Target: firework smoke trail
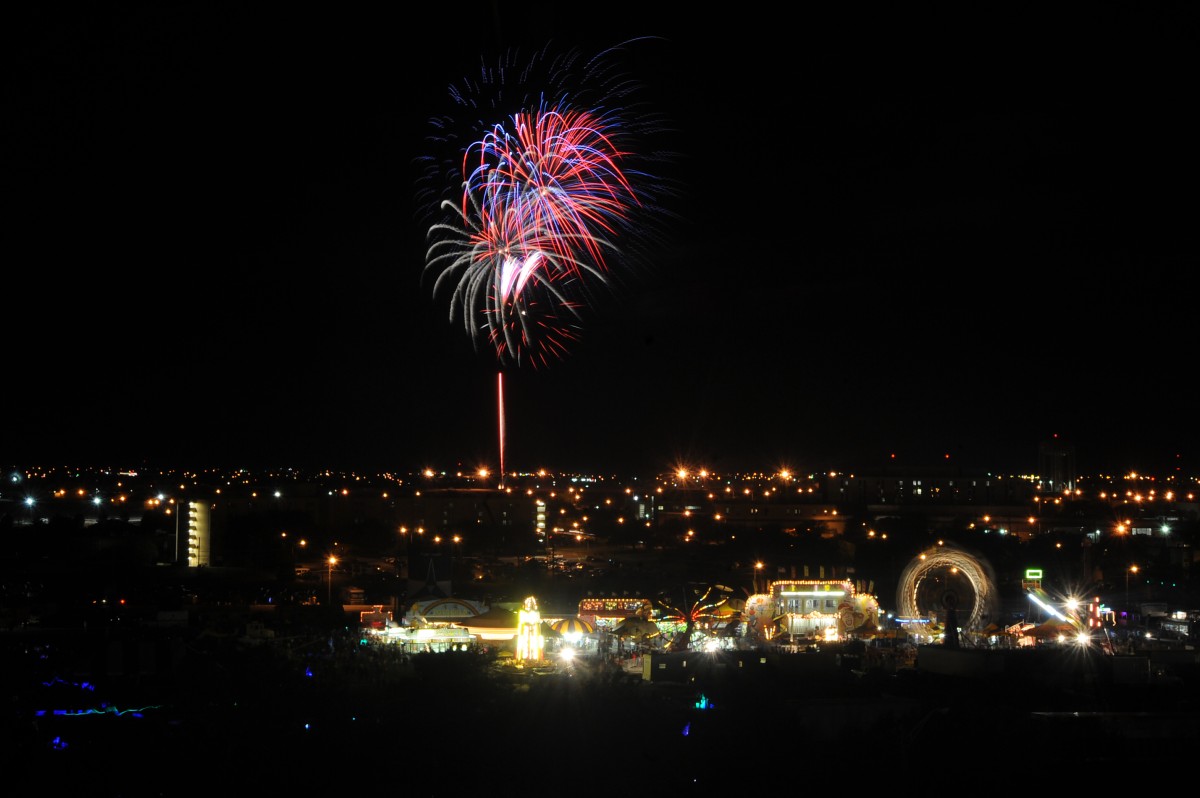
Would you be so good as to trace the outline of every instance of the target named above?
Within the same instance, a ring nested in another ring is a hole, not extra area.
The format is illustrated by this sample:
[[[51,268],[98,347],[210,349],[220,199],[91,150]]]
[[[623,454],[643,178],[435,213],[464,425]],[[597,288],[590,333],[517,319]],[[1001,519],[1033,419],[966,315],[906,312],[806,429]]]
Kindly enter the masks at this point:
[[[427,194],[439,201],[420,204],[438,210],[428,227],[425,275],[434,274],[433,296],[450,291],[450,323],[461,323],[478,350],[485,342],[503,366],[544,366],[564,357],[600,294],[613,290],[614,264],[629,267],[645,241],[653,237],[666,182],[656,178],[641,164],[664,157],[661,149],[645,156],[638,146],[649,133],[661,131],[659,119],[629,102],[637,85],[615,71],[612,58],[624,45],[582,62],[577,52],[549,60],[544,50],[529,64],[520,68],[512,57],[482,71],[480,78],[450,88],[457,110],[491,114],[491,118],[462,124],[452,115],[435,118],[432,140],[444,155],[425,159]],[[497,380],[502,478],[505,442],[502,377]]]

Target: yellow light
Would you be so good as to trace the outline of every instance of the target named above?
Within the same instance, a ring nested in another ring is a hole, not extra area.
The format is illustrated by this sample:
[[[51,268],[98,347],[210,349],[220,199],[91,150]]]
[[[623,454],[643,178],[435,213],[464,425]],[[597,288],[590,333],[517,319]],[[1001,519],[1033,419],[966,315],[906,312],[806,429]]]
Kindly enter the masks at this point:
[[[542,661],[544,651],[544,638],[541,632],[541,620],[535,597],[530,596],[525,599],[522,608],[518,614],[518,631],[516,641],[516,657],[518,661]]]

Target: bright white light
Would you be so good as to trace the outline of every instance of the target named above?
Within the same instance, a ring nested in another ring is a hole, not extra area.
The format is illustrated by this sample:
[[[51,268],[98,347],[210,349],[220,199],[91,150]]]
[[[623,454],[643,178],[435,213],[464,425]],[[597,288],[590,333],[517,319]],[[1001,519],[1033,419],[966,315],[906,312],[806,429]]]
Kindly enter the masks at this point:
[[[1056,609],[1050,605],[1044,602],[1032,593],[1028,593],[1027,597],[1044,610],[1056,618],[1064,622],[1070,620]]]
[[[564,662],[571,662],[575,655],[575,650],[569,646],[563,648],[560,653],[560,659]]]

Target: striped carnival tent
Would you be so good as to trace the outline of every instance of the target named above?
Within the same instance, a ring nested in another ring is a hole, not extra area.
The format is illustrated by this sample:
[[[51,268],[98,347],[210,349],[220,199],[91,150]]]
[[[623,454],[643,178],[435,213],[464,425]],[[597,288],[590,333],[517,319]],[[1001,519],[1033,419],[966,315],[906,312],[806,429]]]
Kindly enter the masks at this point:
[[[551,624],[551,628],[566,638],[580,637],[594,633],[596,629],[594,625],[578,617],[569,617],[558,620]]]

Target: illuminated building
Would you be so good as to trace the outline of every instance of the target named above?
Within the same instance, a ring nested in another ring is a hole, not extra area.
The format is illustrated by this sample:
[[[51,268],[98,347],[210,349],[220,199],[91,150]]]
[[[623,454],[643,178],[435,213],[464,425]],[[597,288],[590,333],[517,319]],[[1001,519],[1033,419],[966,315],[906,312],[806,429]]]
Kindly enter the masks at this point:
[[[754,595],[747,601],[744,615],[749,633],[769,640],[782,635],[829,640],[843,639],[846,635],[873,631],[878,628],[879,606],[874,596],[857,590],[854,582],[844,579],[800,579],[769,582],[767,593]]]
[[[636,615],[649,616],[647,610],[651,605],[650,599],[631,597],[590,597],[579,600],[577,613],[578,617],[599,629],[614,628],[628,618]]]
[[[211,517],[208,504],[191,501],[186,503],[187,509],[187,566],[192,567],[208,567],[211,563],[211,552],[212,530]]]

